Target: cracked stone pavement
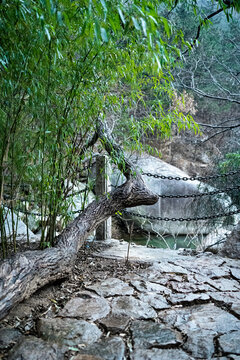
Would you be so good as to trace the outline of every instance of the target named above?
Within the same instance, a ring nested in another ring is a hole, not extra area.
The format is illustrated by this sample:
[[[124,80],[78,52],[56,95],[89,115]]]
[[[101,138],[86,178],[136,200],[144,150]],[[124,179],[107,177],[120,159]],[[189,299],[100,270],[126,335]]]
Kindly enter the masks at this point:
[[[56,311],[47,311],[36,321],[37,335],[22,336],[17,329],[7,326],[0,328],[0,351],[9,345],[9,338],[14,344],[6,358],[12,360],[64,359],[81,360],[182,360],[199,359],[240,360],[240,262],[208,253],[193,255],[187,251],[177,251],[147,248],[134,245],[130,247],[129,270],[118,276],[109,268],[108,274],[95,271],[93,276],[83,276],[81,286],[71,294],[63,306]],[[127,251],[127,243],[111,240],[108,245],[91,255],[92,263],[112,260],[124,267]],[[141,266],[131,268],[131,264],[137,263]]]

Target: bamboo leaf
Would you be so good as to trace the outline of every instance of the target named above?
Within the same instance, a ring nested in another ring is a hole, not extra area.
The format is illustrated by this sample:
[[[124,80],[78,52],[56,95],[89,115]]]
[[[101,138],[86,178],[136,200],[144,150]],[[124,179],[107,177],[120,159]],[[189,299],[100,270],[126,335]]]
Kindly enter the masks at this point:
[[[100,29],[101,33],[101,37],[104,43],[105,41],[107,43],[108,42],[108,38],[107,33],[105,29],[106,28],[101,27],[101,31]]]
[[[119,8],[118,7],[118,12],[121,19],[124,25],[126,23],[122,10]]]
[[[137,29],[135,30],[141,30],[141,29],[138,22],[136,18],[132,16],[132,20],[135,28]]]
[[[147,26],[146,21],[142,18],[140,18],[140,20],[141,22],[144,35],[147,36]]]

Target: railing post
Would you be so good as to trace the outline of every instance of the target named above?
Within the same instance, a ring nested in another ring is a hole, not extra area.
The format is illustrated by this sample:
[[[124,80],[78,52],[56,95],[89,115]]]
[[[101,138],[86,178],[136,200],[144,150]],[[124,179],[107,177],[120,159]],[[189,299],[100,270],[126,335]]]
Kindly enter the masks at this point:
[[[96,196],[99,196],[111,191],[111,185],[109,176],[110,174],[110,164],[109,164],[107,156],[102,155],[98,155],[96,159],[96,183],[95,188]],[[112,221],[110,216],[108,219],[100,224],[96,230],[96,240],[104,240],[111,239],[112,235]]]

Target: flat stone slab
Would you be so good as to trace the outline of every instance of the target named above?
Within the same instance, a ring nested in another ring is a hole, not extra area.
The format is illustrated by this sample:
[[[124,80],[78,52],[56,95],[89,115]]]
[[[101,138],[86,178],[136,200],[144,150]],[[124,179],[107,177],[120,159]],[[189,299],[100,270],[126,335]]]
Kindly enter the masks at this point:
[[[149,350],[137,349],[139,350],[134,351],[131,357],[131,359],[136,360],[194,360],[194,358],[188,355],[188,354],[181,350],[175,349],[153,349]]]
[[[132,296],[121,296],[119,297],[115,297],[112,302],[112,314],[119,316],[119,315],[123,316],[127,316],[130,317],[134,319],[147,319],[156,318],[157,314],[155,310],[148,304],[137,299]]]
[[[162,285],[157,283],[151,282],[143,279],[141,280],[135,280],[131,281],[131,284],[140,292],[148,293],[149,292],[154,292],[160,294],[170,294],[173,292],[165,286]]]
[[[55,342],[62,345],[71,346],[75,346],[79,344],[91,344],[95,342],[99,339],[102,334],[100,330],[95,324],[87,322],[84,320],[80,320],[69,318],[59,318],[47,319],[43,318],[39,320],[38,331],[42,338],[48,341]]]
[[[233,312],[239,316],[240,316],[240,301],[239,301],[236,303],[232,304],[231,309]]]
[[[204,283],[203,281],[201,282],[196,281],[196,279],[192,278],[187,282],[187,281],[180,282],[178,281],[171,281],[170,284],[171,287],[174,292],[183,293],[205,292],[209,291],[213,291],[214,289],[210,286],[209,285]]]
[[[55,344],[51,344],[39,338],[30,336],[24,338],[20,343],[14,346],[9,355],[8,360],[46,360],[64,360],[64,352],[67,349],[62,348]]]
[[[240,268],[231,268],[230,271],[232,276],[238,280],[240,280]]]
[[[129,256],[129,261],[137,261],[150,262],[158,261],[166,259],[169,259],[175,255],[177,251],[171,250],[146,248],[145,246],[141,246],[133,244],[131,244]],[[94,253],[94,256],[99,257],[119,259],[127,259],[128,242],[113,239],[104,241],[104,242],[108,247],[100,252]]]
[[[189,272],[187,269],[182,266],[177,265],[170,263],[172,262],[165,261],[160,263],[155,262],[149,269],[148,267],[148,272],[150,276],[149,279],[150,280],[154,279],[155,274],[171,273],[178,274],[186,274],[186,276]]]
[[[109,331],[113,334],[115,334],[119,332],[123,332],[126,329],[130,322],[130,318],[126,316],[109,314],[107,317],[100,320],[99,323],[107,329],[107,331]]]
[[[209,280],[206,282],[216,289],[220,291],[239,291],[240,289],[240,285],[238,281],[231,279],[232,280],[228,279],[222,278],[221,279],[213,280]]]
[[[58,315],[62,317],[75,318],[80,318],[86,320],[90,320],[94,321],[101,318],[105,317],[110,311],[110,307],[107,301],[103,298],[98,296],[94,296],[87,294],[83,292],[81,297],[81,293],[76,297],[67,302],[63,309]]]
[[[240,355],[240,331],[233,331],[233,332],[225,334],[219,337],[218,342],[219,340],[219,344],[224,353],[239,355]]]
[[[211,298],[210,297],[208,294],[202,293],[188,293],[186,294],[172,294],[168,299],[172,304],[173,305],[183,304],[188,305],[196,301],[207,301]]]
[[[173,260],[173,263],[179,266],[182,266],[190,272],[198,274],[200,274],[205,277],[212,279],[213,278],[219,278],[224,276],[228,276],[230,274],[230,270],[227,266],[223,266],[225,265],[225,261],[224,259],[211,254],[206,253],[202,253],[197,256],[193,257],[187,257],[183,260],[184,259],[179,259],[179,257]]]
[[[184,348],[192,353],[192,356],[199,358],[211,358],[214,352],[214,336],[220,335],[234,331],[240,330],[240,321],[235,317],[226,311],[223,310],[210,303],[210,304],[191,306],[184,308],[180,308],[163,311],[159,313],[159,317],[168,325],[173,326],[180,330],[189,337],[184,344]]]
[[[71,358],[71,360],[101,360],[103,359],[97,356],[86,354],[79,354]]]
[[[0,350],[3,350],[8,348],[19,341],[23,337],[22,333],[18,330],[10,327],[8,327],[0,329]]]
[[[141,293],[139,296],[140,300],[147,303],[151,306],[156,310],[160,310],[169,308],[170,306],[169,304],[163,295],[157,294],[153,292],[148,292],[150,293]]]
[[[125,358],[124,354],[125,352],[125,345],[123,341],[120,337],[114,337],[110,338],[107,338],[103,339],[92,345],[87,347],[83,350],[80,350],[80,353],[87,353],[88,355],[92,355],[96,357],[100,357],[100,359],[105,360],[124,360]]]
[[[210,297],[215,301],[223,303],[226,305],[230,306],[238,304],[240,305],[240,292],[225,292],[215,291],[210,293],[209,292]]]
[[[103,359],[97,356],[85,354],[79,354],[71,358],[71,360],[101,360]]]
[[[85,288],[88,289],[95,291],[98,295],[105,297],[117,295],[131,295],[134,293],[134,289],[127,284],[123,281],[117,278],[108,278],[108,279],[101,281],[103,282],[98,282],[92,285],[85,285]]]
[[[133,321],[131,328],[134,345],[135,349],[143,348],[162,347],[177,345],[181,343],[182,341],[180,334],[171,329],[165,325],[153,322],[147,321]]]

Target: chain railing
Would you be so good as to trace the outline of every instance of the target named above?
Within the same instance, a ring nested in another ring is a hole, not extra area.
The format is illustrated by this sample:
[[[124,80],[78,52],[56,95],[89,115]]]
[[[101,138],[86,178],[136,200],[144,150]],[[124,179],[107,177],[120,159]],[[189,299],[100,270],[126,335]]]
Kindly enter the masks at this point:
[[[148,220],[167,221],[165,222],[172,221],[177,221],[181,222],[188,221],[192,221],[209,220],[218,218],[222,217],[226,217],[238,214],[239,212],[240,214],[240,209],[238,209],[238,210],[225,213],[221,213],[213,215],[208,216],[196,217],[178,218],[158,217],[150,216],[146,215],[142,215],[134,212],[124,210],[120,211],[124,214],[133,216],[146,219]]]
[[[158,179],[167,180],[186,181],[196,181],[194,180],[200,181],[204,181],[216,179],[218,178],[232,176],[237,174],[240,173],[240,168],[239,170],[228,172],[229,173],[219,174],[206,176],[188,177],[183,177],[175,176],[177,177],[172,176],[168,176],[156,174],[153,174],[149,172],[144,172],[141,174],[149,177],[152,177]]]
[[[205,196],[211,196],[216,195],[221,193],[225,193],[240,189],[240,185],[238,186],[229,187],[222,189],[213,191],[205,192],[197,194],[176,195],[174,195],[168,194],[170,195],[158,194],[159,199],[160,198],[171,198],[169,199],[178,198],[176,199],[183,198],[197,198]]]

